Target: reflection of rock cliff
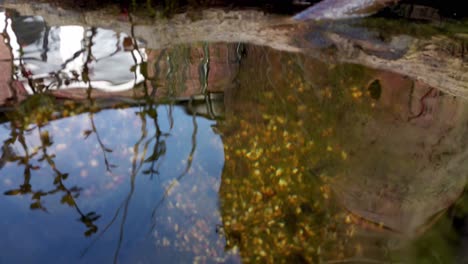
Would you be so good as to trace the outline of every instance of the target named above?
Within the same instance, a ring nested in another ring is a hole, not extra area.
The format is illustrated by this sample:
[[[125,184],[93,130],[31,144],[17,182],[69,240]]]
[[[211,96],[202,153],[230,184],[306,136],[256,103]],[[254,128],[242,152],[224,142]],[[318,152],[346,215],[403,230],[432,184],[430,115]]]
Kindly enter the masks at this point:
[[[375,103],[375,110],[369,115],[348,113],[341,123],[340,135],[342,146],[349,151],[349,160],[335,181],[334,188],[342,203],[351,211],[369,220],[405,234],[412,234],[418,231],[432,216],[451,205],[460,195],[464,188],[468,166],[465,161],[468,156],[466,148],[468,143],[467,130],[467,104],[459,99],[445,95],[434,89],[388,73],[381,73],[376,76],[382,83],[381,98]]]
[[[226,160],[220,192],[223,219],[230,247],[239,247],[244,260],[273,259],[319,261],[357,256],[382,259],[384,248],[377,245],[398,234],[407,239],[430,227],[433,217],[454,203],[464,189],[467,134],[466,103],[462,100],[440,92],[425,85],[392,73],[372,70],[354,65],[338,65],[326,66],[319,61],[295,54],[285,54],[265,48],[248,46],[239,75],[239,86],[234,90],[226,90],[226,119],[219,128],[223,136]],[[335,202],[347,210],[341,211]],[[263,252],[276,252],[273,256]]]
[[[159,50],[148,50],[148,77],[147,82],[149,87],[156,90],[156,97],[174,97],[187,98],[194,95],[204,94],[206,92],[221,92],[233,85],[239,66],[239,60],[237,51],[242,44],[211,44],[206,43],[199,45],[179,45],[171,48]]]
[[[203,12],[195,19],[185,14],[180,14],[169,20],[156,21],[135,17],[135,24],[116,20],[117,13],[114,9],[79,13],[57,9],[46,5],[16,4],[9,4],[8,7],[15,8],[24,15],[41,15],[51,25],[67,25],[71,24],[109,28],[119,32],[124,32],[137,38],[145,38],[147,48],[158,50],[180,44],[201,42],[223,42],[236,43],[241,42],[267,46],[277,49],[298,52],[303,52],[321,59],[361,64],[369,67],[403,74],[449,93],[466,97],[468,93],[468,75],[466,57],[466,37],[455,32],[445,35],[439,33],[429,38],[415,34],[426,31],[427,26],[419,25],[420,29],[411,32],[406,24],[386,24],[381,21],[376,23],[371,20],[369,24],[378,24],[372,31],[367,30],[365,23],[356,22],[308,24],[297,24],[288,18],[269,15],[252,11],[225,12],[220,10],[210,10]],[[324,43],[329,47],[335,48],[336,52],[331,56],[320,49]],[[356,34],[350,35],[335,32],[344,26],[350,28]],[[396,50],[398,56],[389,57],[384,55],[392,54]],[[384,34],[385,41],[381,41]]]

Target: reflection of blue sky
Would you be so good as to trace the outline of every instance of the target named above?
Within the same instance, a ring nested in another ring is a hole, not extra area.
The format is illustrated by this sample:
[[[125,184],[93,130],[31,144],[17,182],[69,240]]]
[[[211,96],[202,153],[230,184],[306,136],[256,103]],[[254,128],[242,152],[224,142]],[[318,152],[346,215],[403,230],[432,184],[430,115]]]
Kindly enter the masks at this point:
[[[79,26],[72,26],[48,27],[42,17],[16,17],[5,19],[5,12],[0,12],[0,31],[5,31],[10,39],[10,45],[17,70],[16,75],[22,82],[28,92],[32,94],[32,90],[27,80],[28,76],[24,76],[24,72],[30,72],[33,79],[44,78],[44,84],[52,89],[81,88],[88,88],[90,84],[83,82],[82,74],[85,64],[89,69],[89,77],[93,88],[111,92],[129,90],[135,85],[142,82],[144,78],[140,71],[140,64],[146,60],[145,49],[141,47],[143,43],[139,43],[139,50],[130,46],[130,50],[124,48],[123,41],[128,35],[97,27],[95,36],[90,37],[91,28],[86,28]],[[63,80],[72,79],[77,73],[79,78],[69,84],[63,83],[58,86],[57,77]],[[21,39],[27,39],[28,43],[19,43]],[[18,32],[14,32],[12,24],[16,27]],[[88,44],[92,40],[92,46],[90,50]],[[136,67],[135,72],[130,71],[132,67]],[[92,57],[91,61],[87,60]]]
[[[157,162],[159,174],[152,177],[141,173],[149,168],[150,163],[144,163],[135,176],[135,190],[129,202],[129,209],[124,228],[123,245],[119,257],[136,263],[140,259],[167,259],[170,249],[161,250],[155,245],[157,238],[154,233],[176,237],[160,217],[170,215],[181,225],[190,225],[202,216],[211,226],[213,233],[212,239],[216,239],[215,226],[220,223],[218,212],[218,191],[224,158],[221,138],[213,132],[211,126],[216,122],[196,116],[196,148],[191,169],[180,181],[157,211],[156,217],[151,216],[156,204],[164,195],[167,186],[183,173],[187,164],[187,159],[193,146],[192,136],[194,129],[192,116],[186,115],[181,107],[174,107],[171,112],[175,124],[170,128],[169,106],[159,106],[158,111],[158,123],[162,132],[168,134],[162,137],[167,147],[167,153]],[[110,163],[117,165],[110,173],[106,171],[102,150],[94,133],[85,139],[83,132],[92,128],[89,113],[54,121],[41,129],[48,131],[54,143],[48,150],[49,154],[55,154],[56,169],[71,174],[64,184],[69,188],[76,185],[84,189],[76,202],[84,213],[94,211],[103,216],[96,222],[100,233],[130,193],[131,176],[140,163],[152,154],[155,142],[154,137],[156,131],[153,120],[145,117],[146,126],[137,113],[138,108],[104,110],[94,115],[94,122],[99,136],[106,147],[113,150],[107,157]],[[52,257],[54,263],[68,263],[72,260],[77,260],[82,250],[90,245],[91,239],[84,237],[85,226],[77,220],[79,216],[73,208],[60,203],[61,193],[42,198],[49,213],[30,210],[31,196],[1,196],[0,203],[2,214],[0,221],[1,247],[0,263],[24,262],[48,263]],[[90,249],[81,261],[97,263],[112,261],[123,217],[121,211],[116,222]],[[24,167],[14,163],[7,163],[0,171],[0,193],[16,188],[23,182]],[[34,190],[53,190],[53,173],[45,162],[39,162],[37,155],[32,164],[41,166],[39,170],[33,172],[31,183]],[[167,205],[176,203],[175,198],[193,202],[195,210],[187,211],[170,209]],[[26,141],[31,150],[40,144],[37,130],[26,133]],[[0,127],[0,141],[5,141],[10,133],[8,126],[4,125]],[[13,148],[18,155],[24,154],[18,141]],[[197,185],[200,193],[190,193]],[[150,228],[158,220],[154,230]],[[146,133],[142,140],[142,130]],[[137,156],[136,163],[131,163]]]

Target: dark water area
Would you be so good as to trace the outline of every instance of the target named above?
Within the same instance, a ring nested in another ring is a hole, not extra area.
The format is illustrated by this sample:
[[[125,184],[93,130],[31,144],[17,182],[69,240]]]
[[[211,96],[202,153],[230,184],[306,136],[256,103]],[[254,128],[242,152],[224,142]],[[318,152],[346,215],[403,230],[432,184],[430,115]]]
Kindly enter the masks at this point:
[[[0,111],[0,249],[0,263],[376,263],[465,263],[468,231],[466,185],[468,149],[468,105],[463,97],[450,94],[424,82],[389,70],[371,68],[357,64],[324,60],[306,53],[282,51],[247,43],[207,42],[183,43],[160,49],[151,48],[146,40],[106,28],[71,25],[52,26],[41,16],[27,16],[13,10],[0,11]],[[393,61],[403,56],[401,50],[381,51],[382,42],[373,42],[373,48]],[[371,39],[346,26],[334,26],[334,32],[356,38]],[[319,43],[314,31],[304,35]],[[324,53],[336,52],[324,43]]]

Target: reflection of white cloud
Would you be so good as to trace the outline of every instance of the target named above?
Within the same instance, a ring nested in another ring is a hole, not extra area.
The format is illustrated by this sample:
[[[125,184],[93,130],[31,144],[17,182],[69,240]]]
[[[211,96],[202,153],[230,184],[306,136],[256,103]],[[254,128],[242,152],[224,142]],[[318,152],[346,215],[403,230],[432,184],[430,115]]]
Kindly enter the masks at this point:
[[[0,12],[0,29],[2,33],[5,29],[5,12]]]
[[[48,89],[89,88],[89,83],[83,82],[83,68],[88,67],[88,77],[91,81],[91,87],[109,92],[116,92],[130,90],[136,85],[144,81],[144,77],[140,72],[140,64],[146,60],[145,49],[126,51],[123,46],[124,39],[130,36],[105,29],[96,29],[96,33],[91,40],[89,30],[80,26],[71,26],[52,27],[47,31],[44,27],[44,33],[35,41],[25,46],[21,47],[18,43],[16,34],[27,34],[27,32],[13,32],[11,25],[12,19],[8,18],[5,25],[5,12],[0,13],[1,24],[9,36],[15,65],[17,70],[15,73],[22,82],[27,92],[32,94],[33,90],[29,83],[28,78],[41,81]],[[42,17],[27,17],[22,22],[43,21]],[[92,41],[92,47],[89,51],[88,41]],[[27,72],[32,76],[23,76]],[[87,61],[88,57],[92,60]]]
[[[13,57],[14,58],[19,58],[20,54],[19,53],[20,47],[17,40],[16,36],[11,26],[12,25],[12,21],[10,18],[6,19],[5,18],[2,18],[2,22],[5,21],[6,21],[6,25],[4,25],[4,27],[9,39],[9,46],[10,46]],[[14,65],[18,67],[19,65],[19,60],[14,60]],[[14,76],[15,78],[18,76]]]
[[[140,79],[136,82],[133,80],[128,81],[128,82],[117,84],[107,81],[92,81],[92,87],[101,90],[108,92],[117,92],[129,90],[136,84],[141,83],[144,79],[143,77],[140,81]],[[63,85],[60,89],[81,88],[88,88],[89,86],[87,83],[83,82],[74,82],[67,86]]]
[[[69,59],[74,57],[82,48],[82,44],[84,33],[84,28],[80,26],[62,26],[59,33],[60,39],[60,55],[62,59],[62,63],[64,63]],[[78,73],[82,71],[83,61],[84,61],[82,53],[72,61],[68,62],[65,66],[65,71],[74,71]]]

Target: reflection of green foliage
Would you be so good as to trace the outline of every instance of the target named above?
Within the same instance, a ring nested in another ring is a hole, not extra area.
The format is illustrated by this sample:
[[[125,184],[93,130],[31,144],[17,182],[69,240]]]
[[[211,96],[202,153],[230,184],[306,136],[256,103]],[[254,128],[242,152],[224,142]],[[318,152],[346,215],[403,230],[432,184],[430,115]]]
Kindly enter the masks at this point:
[[[414,241],[409,248],[399,251],[393,252],[392,256],[396,262],[400,262],[403,260],[409,263],[420,263],[424,264],[435,263],[459,263],[455,261],[457,256],[456,247],[458,243],[457,238],[458,236],[453,228],[452,221],[443,215],[444,219],[440,221],[426,233]]]
[[[25,126],[30,121],[35,123],[40,124],[47,122],[47,117],[51,116],[54,110],[55,100],[53,97],[46,94],[34,94],[29,97],[23,102],[21,104],[18,109],[15,115],[20,115],[14,119],[19,120],[24,120]]]
[[[429,38],[433,36],[442,35],[453,36],[461,33],[468,34],[468,21],[451,21],[432,23],[413,22],[409,23],[407,20],[403,20],[380,18],[367,18],[358,23],[363,27],[371,30],[375,29],[382,34],[382,37],[400,35],[404,34],[418,38]]]
[[[85,236],[89,236],[97,232],[99,228],[94,224],[101,216],[94,212],[86,213],[80,210],[77,200],[82,190],[79,186],[67,187],[66,184],[69,174],[60,170],[55,162],[55,154],[49,153],[49,149],[53,147],[54,141],[47,128],[47,124],[53,120],[78,114],[88,112],[91,124],[91,130],[84,130],[85,140],[94,134],[102,150],[106,167],[109,172],[115,166],[108,161],[107,156],[112,150],[104,145],[94,123],[94,113],[100,111],[99,106],[94,101],[88,102],[58,101],[46,94],[35,94],[24,101],[17,109],[6,114],[11,123],[10,137],[4,143],[3,149],[12,149],[14,145],[19,144],[24,155],[11,154],[7,156],[7,162],[15,162],[20,166],[24,166],[24,181],[19,187],[6,191],[4,195],[15,196],[31,196],[32,201],[29,209],[47,211],[42,198],[52,196],[60,196],[60,203],[75,209],[79,215],[79,219],[86,227]],[[153,154],[143,156],[138,166],[136,156],[132,173],[132,187],[134,179],[144,164],[149,164],[148,168],[141,173],[151,175],[158,174],[158,160],[166,154],[165,134],[161,132],[158,124],[156,106],[153,102],[148,101],[138,114],[141,118],[143,124],[142,129],[142,137],[135,146],[135,155],[139,154],[139,145],[144,143],[144,154],[152,141],[154,144]],[[52,188],[48,190],[36,190],[31,183],[33,171],[48,167],[52,172]],[[30,137],[33,130],[38,133],[40,146],[33,148],[27,143],[26,134]],[[147,138],[146,123],[146,116],[153,120],[156,130],[155,135]]]
[[[454,205],[450,208],[448,213],[443,212],[443,214],[438,216],[439,218],[434,226],[430,228],[427,232],[413,242],[411,246],[403,252],[397,252],[393,254],[394,261],[399,261],[402,255],[407,262],[416,263],[459,263],[465,257],[463,248],[461,246],[462,240],[467,239],[463,235],[466,229],[468,212],[468,193],[465,191],[464,193]]]
[[[239,84],[227,108],[233,110],[220,127],[225,145],[225,164],[220,192],[224,228],[227,238],[227,248],[239,248],[243,261],[250,262],[281,262],[290,263],[303,262],[316,263],[324,260],[344,258],[351,246],[347,244],[354,231],[349,218],[334,202],[331,195],[330,183],[337,168],[348,159],[346,150],[341,147],[337,138],[337,124],[345,112],[354,111],[364,114],[371,109],[373,101],[366,87],[371,75],[363,67],[352,65],[338,65],[330,67],[295,54],[283,54],[268,50],[252,48],[248,50],[239,74]]]
[[[88,229],[85,231],[85,235],[89,236],[97,231],[97,227],[93,222],[101,217],[93,212],[85,214],[81,211],[75,199],[77,199],[82,189],[76,186],[70,187],[66,187],[64,181],[69,177],[68,173],[61,172],[56,166],[54,160],[55,156],[48,153],[48,149],[53,145],[53,140],[49,135],[48,131],[42,129],[40,124],[37,128],[41,142],[40,147],[30,151],[25,139],[25,128],[28,124],[22,124],[19,129],[12,128],[10,136],[4,143],[6,147],[19,142],[25,154],[24,156],[16,156],[10,157],[10,162],[17,162],[19,166],[24,166],[24,182],[16,189],[9,190],[4,193],[6,195],[31,195],[32,201],[30,205],[30,209],[35,210],[39,209],[44,211],[48,211],[41,200],[44,197],[57,194],[62,194],[61,203],[69,206],[75,209],[80,216],[80,221],[84,223]],[[53,172],[53,189],[47,191],[39,190],[34,190],[30,182],[32,176],[32,172],[41,168],[41,166],[33,165],[36,161],[49,167]]]
[[[14,111],[5,112],[6,117],[14,122],[15,126],[21,126],[24,130],[28,126],[32,124],[40,126],[44,125],[50,121],[60,118],[76,115],[85,112],[95,112],[99,109],[97,105],[84,102],[74,102],[70,100],[63,100],[65,101],[58,100],[48,93],[38,93],[30,96],[19,105]]]
[[[42,198],[61,194],[61,203],[69,206],[75,209],[80,216],[80,221],[84,223],[87,228],[84,235],[89,236],[98,231],[98,229],[94,222],[101,217],[94,212],[85,213],[81,211],[76,201],[79,196],[82,189],[76,186],[68,187],[65,185],[65,181],[69,176],[69,174],[61,171],[55,164],[55,155],[47,152],[54,144],[53,138],[49,135],[49,131],[44,128],[48,122],[58,118],[65,117],[86,111],[96,111],[96,106],[92,106],[66,101],[59,104],[52,96],[45,94],[34,94],[21,103],[16,110],[5,114],[11,122],[10,137],[4,141],[3,149],[10,149],[15,144],[19,144],[23,151],[24,155],[10,155],[7,162],[17,162],[18,166],[24,166],[23,175],[24,179],[22,184],[18,188],[9,190],[4,193],[6,195],[30,195],[32,200],[29,209],[47,211],[46,206],[42,203]],[[43,167],[49,167],[53,173],[53,188],[49,190],[35,190],[31,183],[33,172]],[[38,134],[40,144],[38,148],[31,149],[26,140],[25,134],[35,130]]]

